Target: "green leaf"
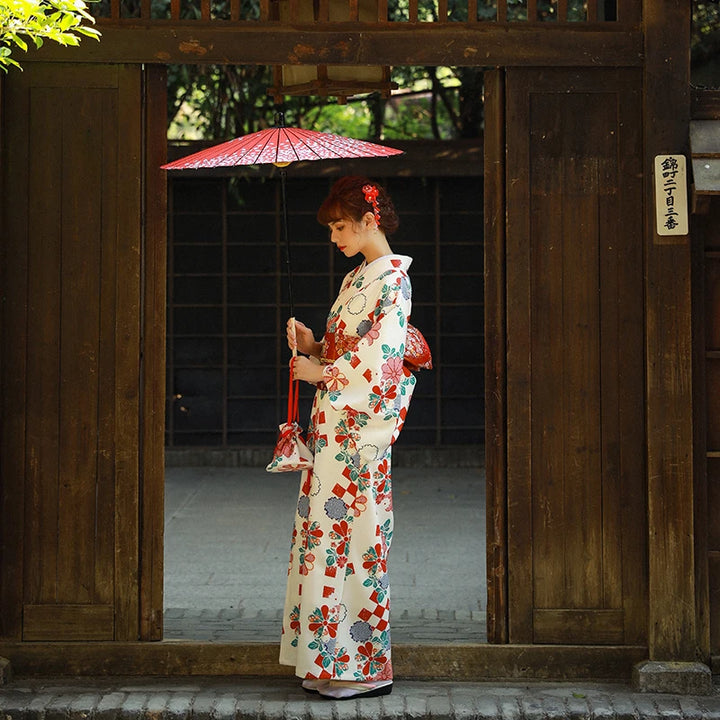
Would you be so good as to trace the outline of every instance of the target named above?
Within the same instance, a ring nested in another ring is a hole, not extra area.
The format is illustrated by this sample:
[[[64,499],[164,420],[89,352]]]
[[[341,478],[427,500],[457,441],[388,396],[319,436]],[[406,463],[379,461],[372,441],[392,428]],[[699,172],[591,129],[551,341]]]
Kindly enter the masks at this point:
[[[63,14],[60,20],[59,26],[62,31],[66,31],[70,29],[76,22],[75,18],[69,14]]]
[[[102,34],[97,30],[93,28],[89,28],[82,26],[76,29],[77,32],[85,36],[92,37],[99,41]]]
[[[27,53],[27,43],[20,37],[16,34],[12,33],[10,37],[15,44],[22,50]]]

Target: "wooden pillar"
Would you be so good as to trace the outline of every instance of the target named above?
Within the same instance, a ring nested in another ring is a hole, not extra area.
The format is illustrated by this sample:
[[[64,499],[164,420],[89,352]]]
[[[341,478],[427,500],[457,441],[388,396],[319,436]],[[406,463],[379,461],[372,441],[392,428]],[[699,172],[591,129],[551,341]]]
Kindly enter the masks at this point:
[[[167,174],[161,167],[167,160],[166,123],[159,120],[166,105],[167,71],[165,66],[147,65],[145,71],[144,121],[145,125],[145,221],[143,231],[143,315],[142,428],[141,476],[142,480],[142,521],[143,525],[140,576],[140,638],[144,640],[161,640],[163,631],[164,517],[164,477],[166,302],[167,234]]]
[[[660,237],[656,232],[654,213],[653,164],[656,154],[687,154],[690,101],[689,71],[690,3],[685,0],[643,0],[643,17],[645,44],[644,107],[646,219],[645,242],[646,268],[646,388],[649,539],[649,625],[648,638],[650,659],[661,661],[691,661],[708,658],[709,649],[701,642],[696,611],[696,561],[694,547],[693,386],[692,361],[691,242],[688,236]]]
[[[485,223],[485,396],[486,430],[485,438],[487,477],[486,557],[488,594],[487,633],[488,641],[494,643],[508,643],[507,566],[506,459],[505,410],[506,406],[505,253],[505,76],[501,69],[485,72],[484,80],[485,98],[485,186],[484,201]]]

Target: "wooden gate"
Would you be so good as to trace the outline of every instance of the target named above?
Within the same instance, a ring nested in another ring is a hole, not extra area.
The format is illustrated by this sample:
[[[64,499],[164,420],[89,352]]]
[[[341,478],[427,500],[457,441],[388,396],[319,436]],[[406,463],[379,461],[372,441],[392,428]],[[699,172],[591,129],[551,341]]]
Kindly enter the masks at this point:
[[[162,607],[162,539],[164,307],[164,177],[159,169],[164,151],[164,72],[143,72],[140,66],[29,65],[23,73],[11,73],[6,80],[4,126],[6,157],[4,178],[2,354],[2,436],[0,466],[2,481],[0,613],[0,637],[27,640],[130,640],[160,636]],[[144,81],[152,90],[144,101]],[[158,148],[152,156],[143,151],[150,146]]]
[[[490,615],[496,615],[490,638],[515,643],[642,644],[647,636],[647,518],[644,453],[643,254],[642,197],[641,74],[634,70],[510,69],[489,79],[487,117],[504,118],[504,132],[488,133],[487,162],[486,187],[500,186],[494,197],[505,197],[504,208],[488,208],[489,263],[504,274],[504,283],[490,283],[488,305],[498,308],[485,331],[499,333],[500,343],[488,341],[490,376],[488,413],[489,519]],[[507,556],[501,551],[507,537]]]

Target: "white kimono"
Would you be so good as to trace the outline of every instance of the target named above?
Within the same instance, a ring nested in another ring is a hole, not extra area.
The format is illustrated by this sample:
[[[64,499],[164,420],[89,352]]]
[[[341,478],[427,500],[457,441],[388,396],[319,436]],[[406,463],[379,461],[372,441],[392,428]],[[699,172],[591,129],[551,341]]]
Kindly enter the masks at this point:
[[[280,663],[293,666],[298,677],[366,681],[392,678],[389,617],[390,602],[387,562],[393,531],[390,450],[403,425],[416,379],[403,363],[408,318],[411,310],[411,286],[407,271],[413,259],[389,254],[348,273],[329,315],[323,342],[324,382],[320,384],[313,405],[307,443],[314,452],[314,470],[303,472],[293,533],[281,640]]]

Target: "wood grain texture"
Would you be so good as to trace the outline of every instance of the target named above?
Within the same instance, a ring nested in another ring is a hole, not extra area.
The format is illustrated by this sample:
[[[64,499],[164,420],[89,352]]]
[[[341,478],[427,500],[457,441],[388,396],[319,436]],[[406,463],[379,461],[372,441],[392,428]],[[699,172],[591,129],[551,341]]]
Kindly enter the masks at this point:
[[[23,196],[6,198],[12,205],[3,245],[9,263],[4,277],[3,370],[3,402],[14,402],[3,428],[2,635],[30,640],[55,639],[94,640],[116,638],[116,618],[124,638],[138,639],[140,354],[141,96],[140,69],[75,65],[34,65],[8,82],[10,94],[26,112],[11,117],[6,130],[13,141],[10,156],[13,184]]]
[[[55,92],[58,111],[62,118],[62,151],[59,182],[55,177],[54,187],[60,187],[61,227],[60,246],[63,278],[60,301],[60,358],[51,368],[60,375],[57,495],[53,515],[57,517],[55,559],[56,585],[54,598],[44,597],[45,602],[66,603],[91,603],[94,598],[94,551],[96,524],[96,486],[98,414],[98,375],[100,275],[101,244],[100,235],[101,211],[93,193],[86,192],[88,187],[101,187],[101,155],[96,152],[102,142],[100,111],[104,89],[87,90],[76,85]],[[40,552],[49,553],[52,546],[44,545]]]
[[[361,30],[339,23],[313,26],[250,22],[234,27],[214,22],[198,21],[156,24],[129,21],[119,27],[100,25],[102,42],[84,41],[72,51],[76,62],[169,63],[287,64],[291,63],[314,64],[495,66],[584,66],[632,67],[642,65],[642,35],[635,29],[608,23],[606,27],[575,27],[576,23],[559,27],[547,23],[528,26],[524,23],[480,23],[469,29],[461,23],[439,23],[435,26],[414,20],[417,0],[410,0],[410,23],[363,24]],[[68,59],[63,50],[47,42],[39,51],[30,50],[24,62],[43,61],[60,62]]]
[[[506,476],[506,368],[505,317],[506,308],[505,287],[505,83],[504,71],[487,71],[484,78],[485,100],[485,154],[484,206],[485,226],[485,288],[484,319],[485,351],[485,419],[486,511],[486,556],[488,595],[488,638],[490,642],[507,643],[507,499]]]
[[[27,376],[33,380],[27,383],[25,406],[27,434],[27,448],[18,448],[18,452],[25,451],[28,462],[26,489],[31,502],[25,505],[25,553],[24,596],[35,603],[56,598],[56,568],[58,523],[60,414],[60,317],[62,289],[62,213],[61,198],[46,189],[54,186],[61,174],[62,160],[62,144],[52,140],[62,136],[62,114],[56,112],[57,91],[51,88],[38,88],[31,85],[28,90],[30,98],[28,118],[30,137],[38,139],[38,145],[28,148],[28,158],[25,169],[31,197],[36,198],[32,212],[28,209],[27,220],[28,285],[27,298],[28,325],[26,345],[23,349],[27,354]],[[43,124],[43,118],[47,118],[49,127]]]
[[[694,369],[697,379],[694,399],[699,451],[696,461],[696,502],[695,520],[696,530],[696,548],[699,570],[707,569],[707,577],[699,576],[698,615],[701,623],[700,632],[706,632],[711,655],[720,654],[720,351],[720,248],[720,202],[713,200],[709,205],[707,214],[693,217],[692,230],[702,238],[702,248],[694,257],[696,266],[693,281],[696,292],[694,299],[695,307],[703,310],[693,315],[698,324],[694,328],[697,365]],[[707,564],[702,562],[703,556],[708,558]],[[706,585],[707,593],[701,591]]]
[[[620,645],[624,643],[624,619],[622,610],[574,609],[543,609],[534,611],[533,616],[534,637],[537,644],[544,643],[602,645]]]
[[[40,641],[87,641],[96,642],[113,640],[114,631],[114,608],[110,605],[77,605],[55,604],[34,605],[26,604],[23,610],[23,640],[27,642]]]
[[[0,655],[9,659],[15,672],[24,676],[92,675],[173,676],[233,675],[265,677],[284,677],[292,675],[292,669],[278,664],[278,645],[257,643],[249,644],[172,642],[146,643],[103,642],[78,644],[58,643],[0,643]],[[393,665],[396,679],[442,679],[455,681],[486,679],[527,680],[630,679],[633,666],[647,656],[647,648],[640,646],[625,647],[609,646],[598,647],[527,645],[401,645],[393,644]]]
[[[690,26],[690,6],[680,0],[646,0],[643,4],[643,24],[645,31],[644,105],[644,167],[646,206],[645,263],[647,430],[649,553],[649,634],[650,660],[691,660],[707,656],[708,649],[699,643],[696,609],[696,560],[694,550],[694,478],[693,455],[691,249],[688,237],[678,236],[661,239],[655,232],[653,193],[653,163],[656,155],[687,150],[690,98],[689,68],[684,60],[688,53],[689,34],[676,32],[674,28]],[[667,97],[673,97],[673,113],[665,112]]]
[[[122,129],[122,162],[118,165],[117,190],[118,228],[117,285],[116,289],[117,309],[114,332],[115,350],[115,513],[113,519],[115,531],[114,563],[115,573],[115,639],[120,640],[136,640],[139,635],[139,507],[140,374],[141,370],[140,345],[141,311],[142,121],[141,68],[136,66],[118,66],[118,127]]]
[[[506,92],[506,136],[507,140],[506,169],[506,240],[507,426],[508,588],[508,638],[510,643],[532,643],[533,561],[532,525],[527,516],[532,502],[531,486],[532,464],[531,406],[528,400],[531,388],[532,341],[530,323],[532,278],[528,254],[531,225],[529,193],[530,141],[528,122],[528,78],[514,70],[507,73]]]
[[[640,74],[633,71],[538,71],[510,69],[508,75],[507,262],[507,363],[509,616],[511,642],[552,642],[570,642],[637,643],[646,633],[641,609],[646,608],[643,435],[642,257],[637,209],[642,194],[638,170],[642,154],[638,133]]]
[[[140,638],[147,640],[160,640],[163,632],[163,575],[165,395],[167,226],[167,176],[160,166],[166,162],[166,128],[162,111],[165,107],[167,79],[165,67],[151,66],[146,69],[146,104],[144,109],[146,146],[145,179],[145,221],[143,251],[143,277],[142,414],[141,478],[142,518],[140,597]]]
[[[4,156],[2,165],[3,191],[2,233],[3,241],[0,245],[0,277],[5,300],[0,307],[0,331],[2,335],[0,368],[2,387],[0,406],[3,418],[0,439],[0,556],[2,563],[0,570],[0,637],[20,639],[22,630],[22,603],[25,551],[23,539],[24,521],[23,509],[27,499],[24,479],[28,470],[26,462],[25,380],[27,372],[27,353],[28,231],[29,178],[26,170],[29,153],[30,90],[24,72],[16,82],[3,84],[4,101],[15,110],[15,123],[3,123]],[[21,168],[21,173],[11,172],[10,168]]]

